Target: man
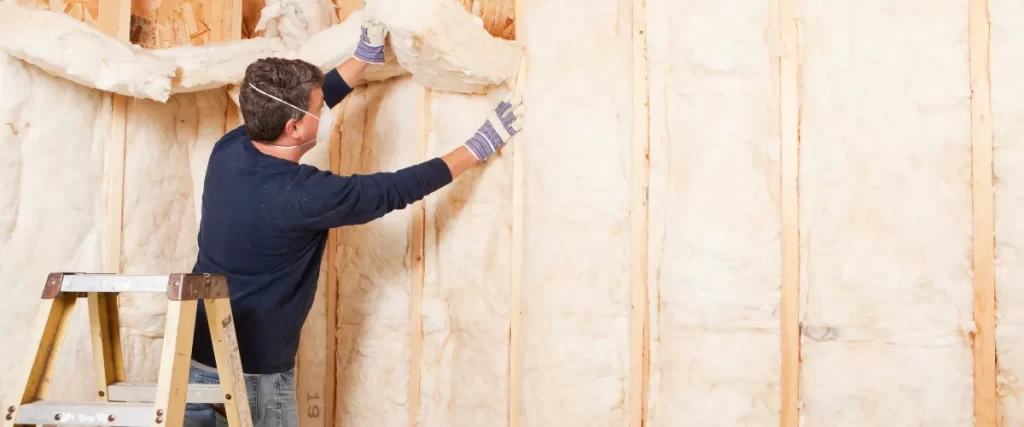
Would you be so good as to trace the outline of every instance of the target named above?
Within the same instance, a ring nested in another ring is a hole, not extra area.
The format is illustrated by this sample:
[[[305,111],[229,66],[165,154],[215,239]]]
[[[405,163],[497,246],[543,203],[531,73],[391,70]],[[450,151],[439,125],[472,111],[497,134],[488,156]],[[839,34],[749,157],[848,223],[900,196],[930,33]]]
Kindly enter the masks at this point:
[[[313,301],[321,262],[330,228],[366,223],[419,200],[451,182],[469,168],[484,161],[521,129],[522,101],[516,94],[506,97],[465,144],[445,155],[395,172],[342,176],[297,163],[315,144],[329,137],[330,127],[319,124],[361,80],[368,64],[383,64],[386,31],[375,22],[366,23],[353,58],[326,74],[304,61],[264,58],[248,66],[238,99],[245,124],[225,134],[213,148],[206,173],[198,244],[199,252],[193,272],[224,274],[228,279],[240,354],[254,426],[263,427],[294,427],[298,423],[294,368],[301,329]],[[203,304],[198,307],[189,383],[218,384],[215,359]],[[222,407],[204,404],[188,404],[185,426],[210,427],[226,424]]]

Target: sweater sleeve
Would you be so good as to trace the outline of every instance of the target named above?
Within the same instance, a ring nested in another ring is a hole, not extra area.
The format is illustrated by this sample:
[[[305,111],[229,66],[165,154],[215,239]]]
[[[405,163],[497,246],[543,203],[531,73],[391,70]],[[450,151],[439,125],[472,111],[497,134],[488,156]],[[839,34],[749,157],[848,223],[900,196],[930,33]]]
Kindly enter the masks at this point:
[[[324,171],[317,171],[305,179],[301,188],[301,212],[304,224],[308,227],[316,229],[328,229],[342,226],[363,224],[381,217],[392,211],[402,209],[448,184],[452,181],[452,175],[446,163],[438,157],[425,162],[393,172],[385,172],[362,175],[342,176]]]
[[[328,108],[332,109],[354,90],[344,81],[336,67],[324,75],[324,81],[322,89],[324,96],[324,100],[327,104]]]

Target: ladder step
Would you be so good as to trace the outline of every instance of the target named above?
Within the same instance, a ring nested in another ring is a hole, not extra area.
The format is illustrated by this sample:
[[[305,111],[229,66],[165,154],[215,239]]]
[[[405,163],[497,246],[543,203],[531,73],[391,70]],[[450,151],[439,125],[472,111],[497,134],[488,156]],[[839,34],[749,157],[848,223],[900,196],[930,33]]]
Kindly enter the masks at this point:
[[[185,273],[165,275],[125,275],[70,273],[50,273],[42,294],[42,299],[52,299],[62,292],[83,294],[92,293],[164,293],[169,300],[177,301],[228,298],[229,294],[226,277],[219,274],[199,274]]]
[[[157,417],[152,404],[138,403],[71,403],[44,401],[40,401],[22,405],[18,413],[15,424],[35,425],[88,425],[145,426],[152,425]]]
[[[62,292],[143,292],[162,293],[167,291],[169,280],[169,275],[152,275],[148,276],[134,275],[73,274],[63,275],[63,282],[59,285]]]
[[[132,383],[120,382],[108,386],[108,399],[113,402],[154,402],[156,393],[156,384]],[[186,399],[187,403],[223,403],[224,400],[220,384],[189,384]]]

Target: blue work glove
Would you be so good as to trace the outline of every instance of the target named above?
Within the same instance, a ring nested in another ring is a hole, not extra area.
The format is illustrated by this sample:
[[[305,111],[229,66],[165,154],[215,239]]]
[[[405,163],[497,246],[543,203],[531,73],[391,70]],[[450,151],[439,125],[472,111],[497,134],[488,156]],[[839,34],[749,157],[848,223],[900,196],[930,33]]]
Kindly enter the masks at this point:
[[[511,137],[522,130],[522,119],[525,113],[525,107],[522,103],[522,98],[516,92],[510,92],[498,105],[476,132],[465,144],[472,154],[478,161],[483,162],[493,154],[500,147],[509,141]]]
[[[385,39],[387,32],[383,25],[376,21],[365,21],[361,29],[361,36],[353,57],[357,59],[370,64],[384,64],[385,60],[384,49]]]

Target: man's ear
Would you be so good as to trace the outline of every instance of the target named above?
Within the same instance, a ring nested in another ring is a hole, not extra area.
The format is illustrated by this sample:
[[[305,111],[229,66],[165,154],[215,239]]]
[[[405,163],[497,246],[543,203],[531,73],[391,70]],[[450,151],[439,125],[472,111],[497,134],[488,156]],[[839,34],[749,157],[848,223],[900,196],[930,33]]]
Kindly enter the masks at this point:
[[[284,133],[291,138],[296,139],[301,139],[300,131],[298,127],[298,120],[294,119],[290,119],[285,123]]]

